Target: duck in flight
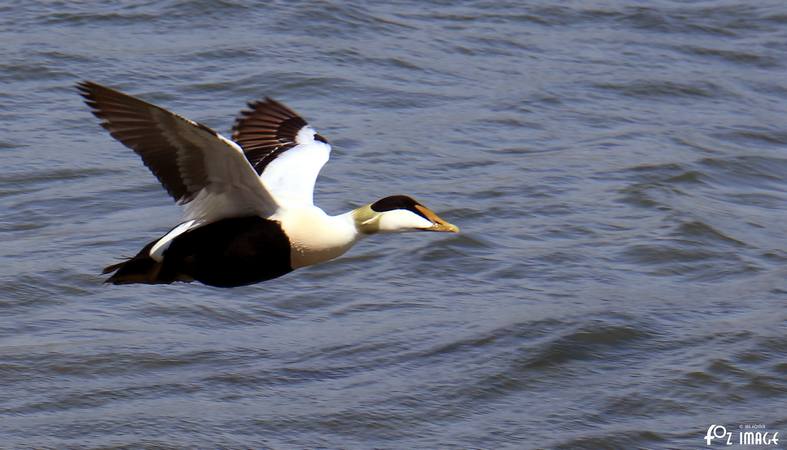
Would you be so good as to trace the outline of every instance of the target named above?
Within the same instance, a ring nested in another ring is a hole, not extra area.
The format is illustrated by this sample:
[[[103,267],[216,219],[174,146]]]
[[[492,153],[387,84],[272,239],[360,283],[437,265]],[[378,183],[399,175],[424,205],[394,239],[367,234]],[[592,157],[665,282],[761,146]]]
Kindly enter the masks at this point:
[[[112,275],[105,282],[116,284],[144,283],[151,284],[198,281],[210,286],[231,287],[251,284],[279,277],[295,269],[327,261],[344,254],[362,237],[382,232],[416,231],[458,232],[458,228],[440,218],[431,210],[407,195],[390,196],[337,216],[331,216],[313,204],[313,190],[318,173],[329,158],[331,145],[290,108],[270,98],[249,103],[249,109],[241,112],[234,125],[231,141],[206,126],[124,93],[86,80],[76,85],[86,102],[112,136],[139,155],[167,191],[184,209],[184,220],[162,237],[146,244],[136,256],[105,268],[103,273]]]

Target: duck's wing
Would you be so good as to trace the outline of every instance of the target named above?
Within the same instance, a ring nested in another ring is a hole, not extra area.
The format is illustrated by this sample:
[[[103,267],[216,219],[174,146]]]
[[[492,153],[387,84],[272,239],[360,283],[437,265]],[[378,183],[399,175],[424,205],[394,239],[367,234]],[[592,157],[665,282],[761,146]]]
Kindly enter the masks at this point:
[[[324,165],[329,159],[331,147],[303,118],[286,106],[270,98],[249,103],[249,109],[241,112],[233,127],[232,139],[242,147],[247,158],[261,178],[266,187],[281,205],[313,205],[313,192],[317,176]]]
[[[255,214],[266,218],[277,211],[278,204],[262,183],[240,147],[208,127],[131,96],[95,83],[86,81],[78,84],[78,89],[97,117],[101,119],[101,124],[116,139],[136,152],[169,193],[179,204],[184,205],[186,220],[196,219],[201,222],[210,222],[224,218]]]

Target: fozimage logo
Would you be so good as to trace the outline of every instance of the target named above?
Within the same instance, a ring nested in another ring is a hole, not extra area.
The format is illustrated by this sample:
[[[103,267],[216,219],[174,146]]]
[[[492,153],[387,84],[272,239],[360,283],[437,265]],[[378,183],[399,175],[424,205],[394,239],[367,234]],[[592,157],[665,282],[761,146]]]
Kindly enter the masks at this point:
[[[775,446],[779,444],[779,432],[769,432],[764,424],[740,424],[735,432],[728,431],[726,427],[722,425],[713,424],[708,427],[705,437],[706,446],[717,444],[728,446],[736,445],[759,446]]]
[[[727,431],[725,427],[721,425],[711,424],[708,429],[705,437],[706,445],[711,445],[715,439],[721,440],[727,445],[732,445],[732,433]]]

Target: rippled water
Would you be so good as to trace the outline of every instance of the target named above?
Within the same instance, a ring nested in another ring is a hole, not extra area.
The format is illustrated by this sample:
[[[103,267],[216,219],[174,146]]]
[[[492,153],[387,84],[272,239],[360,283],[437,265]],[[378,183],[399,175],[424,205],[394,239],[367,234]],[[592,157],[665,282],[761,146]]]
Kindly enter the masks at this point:
[[[623,2],[399,2],[387,6],[344,2],[252,4],[246,1],[168,1],[148,2],[8,2],[0,6],[0,250],[0,446],[6,447],[528,448],[701,448],[709,425],[761,424],[786,434],[787,276],[787,8],[783,1]],[[72,87],[81,78],[112,85],[225,131],[244,102],[270,94],[301,112],[334,144],[334,155],[317,184],[317,202],[333,214],[396,192],[411,194],[463,229],[459,236],[409,234],[369,238],[343,259],[250,287],[222,290],[199,285],[103,286],[99,269],[170,229],[180,213],[136,156],[102,131]]]

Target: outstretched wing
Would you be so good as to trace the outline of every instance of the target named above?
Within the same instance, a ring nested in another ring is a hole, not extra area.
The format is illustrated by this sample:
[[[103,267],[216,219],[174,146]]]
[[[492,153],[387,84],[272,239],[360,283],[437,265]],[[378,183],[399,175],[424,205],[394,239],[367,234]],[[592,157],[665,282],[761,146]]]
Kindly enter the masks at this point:
[[[254,214],[267,217],[275,213],[279,206],[260,180],[239,146],[207,127],[161,108],[123,93],[88,81],[78,83],[78,88],[95,115],[102,120],[101,124],[116,139],[136,152],[173,198],[180,204],[185,206],[186,220],[196,219],[201,222],[215,221],[223,218]]]
[[[331,148],[327,141],[310,127],[304,119],[284,105],[270,98],[249,103],[249,110],[242,110],[233,127],[232,139],[242,147],[246,157],[260,176],[266,187],[281,205],[313,205],[313,193],[315,182],[320,170],[329,159]]]

